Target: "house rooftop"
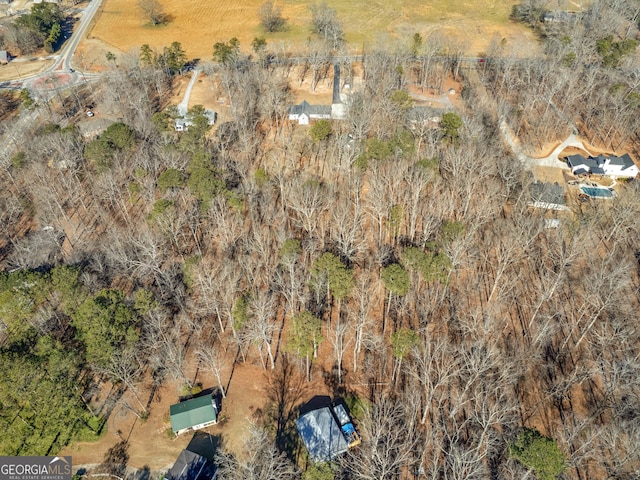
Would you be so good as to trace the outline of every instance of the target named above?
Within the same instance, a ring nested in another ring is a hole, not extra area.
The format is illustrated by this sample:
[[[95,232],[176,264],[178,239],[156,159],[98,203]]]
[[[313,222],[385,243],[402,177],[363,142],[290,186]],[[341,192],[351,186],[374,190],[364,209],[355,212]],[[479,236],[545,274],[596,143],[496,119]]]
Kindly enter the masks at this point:
[[[175,433],[185,429],[211,422],[215,422],[217,418],[217,409],[212,394],[202,395],[170,406],[170,416],[172,428]]]
[[[586,158],[581,155],[577,154],[566,157],[568,165],[572,170],[574,174],[581,174],[588,173],[602,175],[626,175],[635,176],[637,172],[637,168],[634,162],[628,154],[620,156],[606,156],[601,154],[596,157],[592,157]]]
[[[616,165],[621,166],[624,168],[628,168],[634,165],[634,163],[629,154],[625,154],[619,157],[615,156],[606,156],[602,154],[595,158],[595,161],[599,164],[604,164],[608,160],[610,165]]]
[[[328,461],[338,455],[348,450],[348,443],[340,427],[329,406],[325,406],[308,412],[301,416],[296,422],[297,428],[304,443],[310,455],[314,461]]]
[[[211,480],[217,477],[217,468],[204,457],[195,453],[185,449],[180,454],[178,458],[172,467],[165,476],[165,480]]]
[[[289,112],[290,115],[299,115],[303,114],[312,115],[331,115],[331,106],[319,105],[312,105],[305,100],[298,105],[294,105],[290,107]]]
[[[408,119],[413,122],[424,122],[428,121],[435,122],[439,123],[443,114],[447,111],[446,109],[429,106],[423,106],[420,105],[416,106],[412,106],[408,111]]]
[[[342,102],[340,95],[340,65],[336,62],[334,65],[333,93],[332,98],[332,104],[341,104]]]
[[[579,154],[575,154],[567,157],[567,162],[570,167],[575,168],[584,165],[590,169],[598,166],[595,160],[591,157],[587,158]]]
[[[536,181],[529,186],[530,201],[531,201],[530,205],[535,207],[556,210],[564,210],[568,208],[565,205],[564,192],[564,188],[556,182],[554,183]]]
[[[204,115],[206,116],[208,120],[210,125],[214,125],[216,121],[217,117],[217,113],[216,112],[209,109],[205,109]]]

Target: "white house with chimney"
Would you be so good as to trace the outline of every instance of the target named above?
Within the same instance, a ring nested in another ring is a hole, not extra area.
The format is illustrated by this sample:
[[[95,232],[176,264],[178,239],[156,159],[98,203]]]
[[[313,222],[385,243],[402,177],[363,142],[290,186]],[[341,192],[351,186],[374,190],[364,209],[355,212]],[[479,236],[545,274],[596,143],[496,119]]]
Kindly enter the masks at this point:
[[[613,177],[635,178],[639,171],[635,163],[627,153],[619,157],[602,155],[586,158],[580,154],[568,156],[566,160],[574,175],[587,174],[603,175]]]
[[[305,100],[301,104],[290,106],[288,118],[291,121],[297,121],[299,125],[308,125],[312,120],[331,119],[331,106],[315,105],[310,104]]]

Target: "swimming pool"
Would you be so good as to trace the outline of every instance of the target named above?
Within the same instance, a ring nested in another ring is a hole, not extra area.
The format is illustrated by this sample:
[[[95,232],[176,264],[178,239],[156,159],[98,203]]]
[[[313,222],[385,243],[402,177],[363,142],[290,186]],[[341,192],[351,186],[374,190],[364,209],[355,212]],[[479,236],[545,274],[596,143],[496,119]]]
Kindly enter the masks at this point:
[[[589,187],[581,186],[580,189],[582,192],[590,197],[599,198],[612,198],[615,194],[607,188],[601,187]]]

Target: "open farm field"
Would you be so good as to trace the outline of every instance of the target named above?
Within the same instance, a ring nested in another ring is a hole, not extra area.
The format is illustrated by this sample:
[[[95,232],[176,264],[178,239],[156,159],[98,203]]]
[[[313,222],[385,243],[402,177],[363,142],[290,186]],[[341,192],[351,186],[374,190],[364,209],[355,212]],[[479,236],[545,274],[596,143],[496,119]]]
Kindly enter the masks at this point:
[[[226,41],[235,36],[240,40],[242,48],[248,51],[251,40],[257,36],[265,36],[270,44],[301,45],[314,36],[310,31],[311,16],[309,7],[314,0],[286,0],[277,2],[287,20],[287,31],[265,35],[260,25],[258,10],[264,0],[231,0],[227,2],[212,2],[205,0],[159,0],[170,21],[165,25],[152,27],[136,3],[129,0],[105,0],[89,38],[104,41],[108,49],[126,52],[146,43],[158,49],[175,41],[181,42],[189,57],[207,60],[211,57],[213,43],[220,41]],[[535,42],[533,35],[527,28],[509,21],[509,15],[516,0],[470,0],[459,2],[436,0],[425,2],[417,0],[356,0],[350,1],[328,0],[327,4],[334,8],[343,26],[350,51],[359,52],[378,43],[388,45],[397,39],[405,39],[417,31],[425,37],[433,34],[452,39],[465,46],[470,54],[482,52],[494,38],[518,44]]]

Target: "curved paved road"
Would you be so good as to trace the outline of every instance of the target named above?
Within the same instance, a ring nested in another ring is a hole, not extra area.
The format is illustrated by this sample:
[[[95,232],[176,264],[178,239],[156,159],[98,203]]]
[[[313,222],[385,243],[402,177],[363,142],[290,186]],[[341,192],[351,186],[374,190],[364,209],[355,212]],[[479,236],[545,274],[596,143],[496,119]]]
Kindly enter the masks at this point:
[[[79,43],[84,36],[94,16],[101,4],[102,0],[90,0],[89,6],[84,11],[78,24],[69,41],[64,46],[57,59],[54,63],[47,71],[54,71],[61,66],[63,71],[71,71],[71,60]]]
[[[518,160],[522,162],[527,168],[533,166],[542,166],[570,170],[569,166],[565,163],[561,161],[559,156],[563,150],[569,147],[575,147],[583,150],[589,152],[589,151],[584,145],[583,141],[574,133],[571,134],[553,150],[550,154],[545,157],[540,158],[536,158],[525,155],[515,138],[515,134],[507,124],[505,120],[500,120],[500,130],[505,140]]]
[[[535,158],[529,159],[533,164],[543,166],[570,169],[567,165],[559,160],[559,155],[565,148],[572,147],[579,148],[583,150],[588,151],[581,140],[579,140],[576,134],[572,133],[546,157],[542,158]]]

